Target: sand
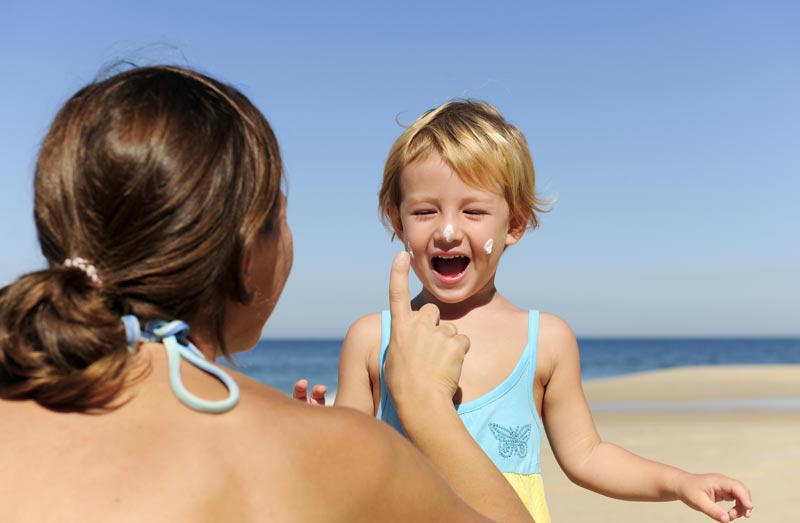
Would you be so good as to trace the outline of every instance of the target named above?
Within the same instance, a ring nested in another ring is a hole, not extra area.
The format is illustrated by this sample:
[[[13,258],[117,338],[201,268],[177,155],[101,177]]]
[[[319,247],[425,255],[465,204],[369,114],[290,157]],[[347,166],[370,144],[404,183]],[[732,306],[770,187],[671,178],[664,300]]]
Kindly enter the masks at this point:
[[[766,366],[690,367],[658,371],[588,382],[584,386],[599,431],[604,440],[618,444],[637,454],[694,472],[718,472],[740,479],[750,488],[755,506],[751,521],[772,523],[800,520],[800,492],[794,474],[800,466],[800,365]],[[576,486],[567,479],[556,463],[546,442],[542,449],[542,469],[549,508],[554,522],[631,523],[635,522],[662,523],[713,521],[679,502],[656,503],[626,502],[607,498]]]

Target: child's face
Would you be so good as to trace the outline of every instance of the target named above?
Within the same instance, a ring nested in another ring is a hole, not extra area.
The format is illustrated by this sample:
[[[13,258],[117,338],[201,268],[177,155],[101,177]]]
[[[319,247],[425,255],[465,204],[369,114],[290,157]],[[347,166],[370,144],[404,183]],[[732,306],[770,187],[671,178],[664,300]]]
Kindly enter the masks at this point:
[[[399,210],[402,229],[396,231],[397,236],[413,254],[412,267],[426,290],[439,300],[446,303],[460,303],[494,284],[494,275],[504,247],[517,242],[524,231],[524,227],[511,227],[509,208],[502,194],[469,186],[436,154],[432,154],[405,167],[400,176],[401,201]]]

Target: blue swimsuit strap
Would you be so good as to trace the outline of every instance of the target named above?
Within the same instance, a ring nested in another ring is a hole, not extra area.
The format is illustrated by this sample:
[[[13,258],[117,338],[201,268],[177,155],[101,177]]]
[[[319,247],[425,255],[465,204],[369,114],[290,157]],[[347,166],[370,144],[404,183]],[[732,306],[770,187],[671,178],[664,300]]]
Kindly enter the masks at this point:
[[[137,316],[128,315],[121,317],[125,326],[129,350],[133,348],[137,341],[144,340],[163,344],[167,354],[171,387],[177,398],[185,405],[197,411],[215,413],[225,412],[233,408],[239,401],[240,393],[238,385],[226,372],[207,361],[203,355],[188,339],[189,327],[187,323],[177,320],[169,322],[157,320],[147,322],[142,330]],[[188,391],[182,381],[180,370],[180,358],[220,380],[230,393],[225,400],[213,401],[202,399]]]

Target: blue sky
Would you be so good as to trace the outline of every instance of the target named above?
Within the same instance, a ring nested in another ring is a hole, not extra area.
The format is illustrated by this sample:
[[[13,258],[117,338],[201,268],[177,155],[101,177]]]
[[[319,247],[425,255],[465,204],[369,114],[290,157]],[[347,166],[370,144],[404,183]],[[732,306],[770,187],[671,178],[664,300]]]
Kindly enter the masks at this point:
[[[793,1],[679,0],[668,2],[418,2],[220,2],[120,1],[47,2],[6,0],[0,10],[0,235],[0,285],[42,265],[32,221],[32,171],[39,144],[57,108],[107,65],[125,59],[142,65],[163,62],[192,66],[239,87],[263,110],[275,128],[284,152],[289,188],[289,219],[295,235],[295,265],[282,300],[264,332],[266,337],[341,337],[355,317],[384,308],[390,258],[400,247],[379,224],[375,201],[385,157],[401,126],[425,110],[455,97],[479,98],[497,105],[529,138],[541,191],[559,199],[540,227],[505,254],[498,273],[498,289],[521,307],[548,310],[566,318],[579,336],[800,336],[800,37],[800,5]]]

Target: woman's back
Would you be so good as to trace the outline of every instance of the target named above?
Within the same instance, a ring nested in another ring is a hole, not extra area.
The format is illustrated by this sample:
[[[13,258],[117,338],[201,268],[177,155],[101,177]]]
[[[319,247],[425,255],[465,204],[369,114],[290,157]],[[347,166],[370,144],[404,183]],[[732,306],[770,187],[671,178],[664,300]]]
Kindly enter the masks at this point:
[[[295,489],[304,502],[292,508],[292,519],[303,516],[299,509],[311,509],[314,500],[326,497],[323,490],[306,499],[298,471],[314,469],[314,463],[304,463],[303,438],[314,419],[326,413],[297,404],[280,394],[241,375],[234,375],[243,392],[238,408],[220,416],[195,412],[180,403],[169,386],[166,360],[161,345],[147,345],[141,357],[152,357],[150,372],[130,390],[130,401],[114,411],[94,414],[62,413],[45,409],[32,401],[0,401],[0,419],[4,420],[0,438],[0,461],[4,468],[0,480],[0,503],[9,521],[147,521],[247,521],[286,505],[287,496],[291,498]],[[187,388],[205,398],[223,397],[226,391],[212,378],[186,364],[181,368]],[[261,483],[251,484],[247,476],[260,476]]]
[[[230,482],[219,480],[225,477],[225,447],[217,442],[224,437],[224,427],[236,422],[237,412],[221,416],[210,416],[195,412],[181,405],[173,395],[166,377],[166,360],[152,349],[148,352],[154,356],[152,368],[146,378],[131,389],[131,401],[114,411],[96,414],[61,413],[48,410],[31,401],[0,401],[0,418],[4,419],[0,457],[5,472],[0,478],[0,504],[15,511],[8,515],[12,521],[79,521],[84,520],[123,521],[142,521],[149,517],[158,520],[186,521],[221,520],[217,507],[227,507],[221,500],[229,496]],[[206,380],[188,369],[183,369],[187,381]]]

